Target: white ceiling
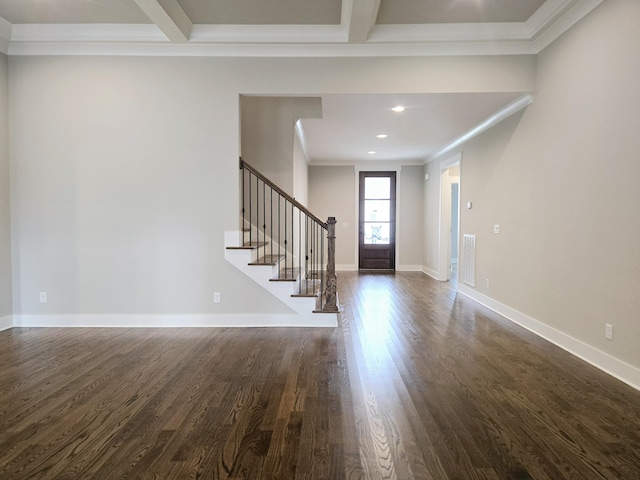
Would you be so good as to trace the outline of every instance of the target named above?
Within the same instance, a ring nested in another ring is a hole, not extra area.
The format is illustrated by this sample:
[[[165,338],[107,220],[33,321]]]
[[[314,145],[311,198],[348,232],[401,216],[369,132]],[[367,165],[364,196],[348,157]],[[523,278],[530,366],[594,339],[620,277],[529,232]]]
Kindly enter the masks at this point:
[[[117,55],[282,56],[392,56],[537,54],[604,0],[0,0],[0,52],[10,55]],[[424,161],[432,158],[457,139],[514,100],[515,94],[442,94],[391,96],[351,95],[330,95],[323,98],[324,119],[302,121],[310,163],[334,163],[372,160],[407,161]],[[404,104],[407,108],[401,115],[388,110],[395,104]],[[383,141],[374,137],[379,133],[389,134]]]
[[[332,165],[355,164],[362,162],[385,162],[424,163],[435,156],[453,141],[499,111],[518,98],[521,94],[507,93],[461,93],[455,94],[342,95],[324,95],[322,99],[323,119],[302,119],[306,152],[310,165],[328,164]],[[405,106],[405,111],[396,113],[391,108],[400,105]],[[383,139],[376,138],[379,133],[389,135]]]
[[[50,54],[245,55],[310,56],[421,55],[446,54],[536,54],[604,0],[1,0],[0,5],[0,51],[11,55]]]
[[[472,23],[525,22],[544,4],[546,0],[455,0],[451,1],[435,0],[381,0],[376,23],[381,24],[418,24],[441,23]]]

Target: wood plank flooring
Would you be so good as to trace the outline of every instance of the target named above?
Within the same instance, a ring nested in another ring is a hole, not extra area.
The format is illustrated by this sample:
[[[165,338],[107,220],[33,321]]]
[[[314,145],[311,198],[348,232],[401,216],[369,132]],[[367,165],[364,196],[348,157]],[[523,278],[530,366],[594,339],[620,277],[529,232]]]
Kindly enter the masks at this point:
[[[337,329],[12,329],[0,333],[0,479],[342,479],[543,480],[640,479],[640,393],[455,293],[450,284],[437,283],[421,273],[365,274],[339,272],[339,295],[344,309]]]

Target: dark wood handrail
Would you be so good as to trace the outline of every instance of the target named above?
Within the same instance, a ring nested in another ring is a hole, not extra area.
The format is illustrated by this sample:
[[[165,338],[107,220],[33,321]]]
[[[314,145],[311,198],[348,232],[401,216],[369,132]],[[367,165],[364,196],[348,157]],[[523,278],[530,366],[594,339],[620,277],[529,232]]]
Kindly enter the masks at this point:
[[[320,219],[312,213],[303,205],[294,198],[285,192],[278,186],[245,161],[240,156],[240,169],[244,168],[248,170],[288,201],[327,231],[328,227],[328,224]]]

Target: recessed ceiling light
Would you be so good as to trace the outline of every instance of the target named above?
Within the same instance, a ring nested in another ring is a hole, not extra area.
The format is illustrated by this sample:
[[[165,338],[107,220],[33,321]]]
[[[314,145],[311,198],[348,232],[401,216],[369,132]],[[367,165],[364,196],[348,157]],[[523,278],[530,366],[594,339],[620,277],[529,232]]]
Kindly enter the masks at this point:
[[[386,134],[379,134],[375,136],[378,138],[383,139],[388,137],[388,135]]]
[[[405,108],[404,106],[397,106],[392,108],[392,110],[395,112],[402,112],[406,109]]]
[[[374,151],[368,151],[368,154],[373,155],[377,153]]]

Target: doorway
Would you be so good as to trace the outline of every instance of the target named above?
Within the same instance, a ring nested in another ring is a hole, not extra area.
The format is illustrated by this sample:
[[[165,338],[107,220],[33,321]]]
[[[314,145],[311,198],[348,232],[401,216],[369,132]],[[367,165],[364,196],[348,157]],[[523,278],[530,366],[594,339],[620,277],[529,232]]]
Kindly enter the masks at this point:
[[[458,275],[459,238],[459,167],[453,167],[457,170],[456,177],[452,178],[451,189],[451,214],[450,237],[450,267],[449,280],[457,283]],[[450,176],[452,176],[451,169],[450,170]]]
[[[369,270],[395,271],[396,189],[396,171],[374,171],[372,172],[360,172],[359,181],[359,270]]]
[[[457,266],[459,243],[460,205],[460,178],[461,155],[459,154],[448,161],[442,162],[440,185],[441,192],[440,205],[439,261],[438,270],[438,280],[445,281],[457,281]]]

